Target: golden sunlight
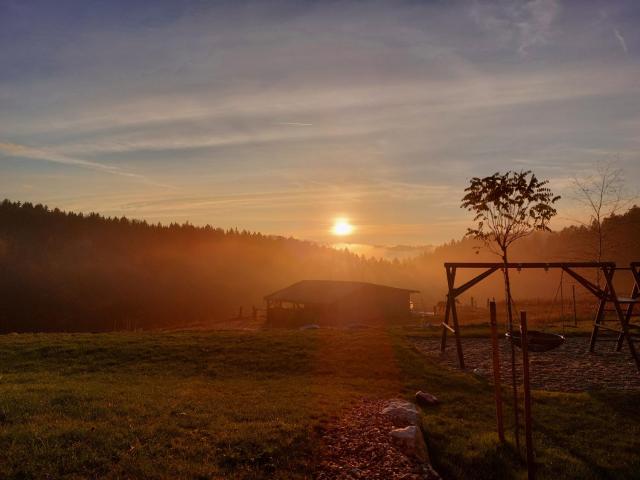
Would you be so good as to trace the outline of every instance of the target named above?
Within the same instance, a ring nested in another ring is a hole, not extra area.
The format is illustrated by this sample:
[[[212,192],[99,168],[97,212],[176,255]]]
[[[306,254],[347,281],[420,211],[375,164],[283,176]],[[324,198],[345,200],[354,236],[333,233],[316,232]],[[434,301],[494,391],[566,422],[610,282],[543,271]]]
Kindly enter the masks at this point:
[[[332,234],[339,236],[345,236],[351,234],[355,228],[349,223],[348,219],[342,218],[337,218],[332,228]]]

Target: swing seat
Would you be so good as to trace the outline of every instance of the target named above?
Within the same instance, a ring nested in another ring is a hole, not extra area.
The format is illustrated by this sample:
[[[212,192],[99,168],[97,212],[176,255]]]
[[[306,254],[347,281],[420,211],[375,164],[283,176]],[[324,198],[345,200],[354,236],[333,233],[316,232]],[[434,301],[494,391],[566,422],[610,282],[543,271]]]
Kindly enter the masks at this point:
[[[561,335],[548,333],[534,330],[527,331],[528,343],[528,350],[532,352],[545,352],[557,348],[565,342],[565,337]],[[521,336],[519,332],[514,332],[512,337],[509,332],[504,335],[518,347],[522,348]]]

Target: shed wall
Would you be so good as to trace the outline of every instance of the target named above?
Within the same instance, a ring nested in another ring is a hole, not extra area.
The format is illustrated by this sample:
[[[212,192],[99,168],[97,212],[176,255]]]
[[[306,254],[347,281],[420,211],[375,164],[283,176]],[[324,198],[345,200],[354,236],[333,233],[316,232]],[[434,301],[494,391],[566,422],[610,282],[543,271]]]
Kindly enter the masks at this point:
[[[294,328],[308,324],[316,324],[328,326],[346,326],[355,324],[378,325],[399,319],[406,318],[410,315],[410,294],[406,291],[380,287],[373,285],[358,290],[329,305],[307,304],[294,306],[290,304],[288,309],[280,305],[270,306],[267,310],[267,325],[275,327]]]

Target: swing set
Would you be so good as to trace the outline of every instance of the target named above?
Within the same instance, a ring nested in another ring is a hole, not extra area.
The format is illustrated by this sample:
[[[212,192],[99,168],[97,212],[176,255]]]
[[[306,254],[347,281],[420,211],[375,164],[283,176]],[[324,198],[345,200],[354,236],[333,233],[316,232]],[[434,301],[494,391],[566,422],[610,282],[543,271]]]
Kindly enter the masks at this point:
[[[561,269],[561,282],[565,272],[590,293],[598,299],[598,306],[591,336],[589,351],[593,352],[601,330],[614,332],[618,334],[615,347],[616,351],[620,351],[626,339],[629,350],[639,372],[640,372],[640,360],[632,339],[640,337],[640,325],[631,324],[631,318],[640,316],[640,313],[634,313],[634,306],[640,302],[640,262],[632,262],[629,267],[616,267],[615,262],[551,262],[547,263],[535,262],[513,263],[457,262],[448,262],[444,264],[446,272],[448,289],[444,320],[442,324],[441,351],[446,351],[448,333],[452,333],[455,340],[458,364],[461,369],[465,369],[464,356],[460,334],[459,322],[456,306],[456,298],[498,270],[513,269],[520,271],[524,269]],[[530,331],[528,342],[530,351],[545,351],[560,345],[564,340],[561,336]],[[633,287],[630,297],[619,297],[614,287],[613,280],[616,271],[630,271],[633,277]],[[485,270],[460,286],[455,286],[456,274],[460,269],[483,269]],[[605,280],[603,288],[575,270],[584,269],[599,272]],[[606,325],[606,313],[613,313],[615,326]],[[513,338],[514,343],[518,340]]]

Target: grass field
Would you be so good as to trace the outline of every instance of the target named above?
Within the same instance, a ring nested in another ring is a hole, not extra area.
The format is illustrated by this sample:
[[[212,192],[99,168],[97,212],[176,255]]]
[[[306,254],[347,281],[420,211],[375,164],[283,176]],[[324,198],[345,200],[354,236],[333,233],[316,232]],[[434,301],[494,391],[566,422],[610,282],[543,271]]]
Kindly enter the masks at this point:
[[[425,413],[424,420],[435,466],[444,476],[455,478],[520,477],[524,471],[510,448],[498,446],[495,437],[491,386],[472,376],[445,370],[427,361],[407,344],[401,331],[364,330],[272,331],[252,332],[230,331],[169,333],[63,334],[25,334],[0,336],[0,478],[311,478],[320,432],[356,398],[371,397],[411,396],[417,389],[429,390],[442,398],[443,405]],[[640,474],[640,393],[601,392],[568,394],[535,392],[536,445],[541,478],[637,478]]]

